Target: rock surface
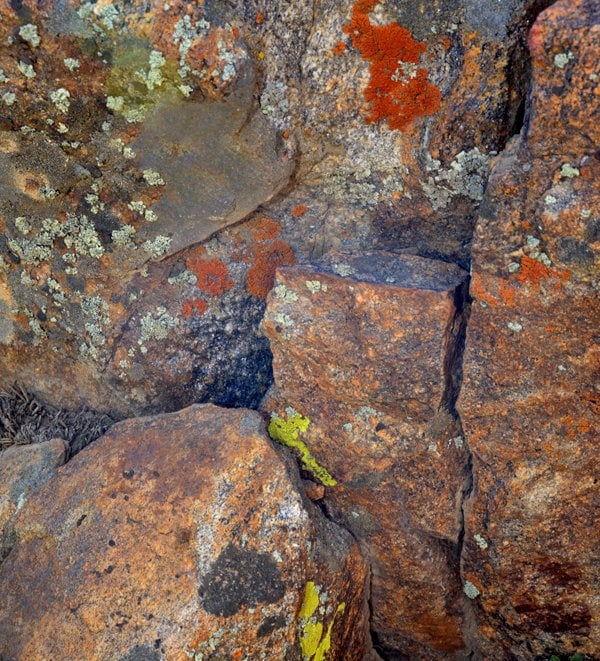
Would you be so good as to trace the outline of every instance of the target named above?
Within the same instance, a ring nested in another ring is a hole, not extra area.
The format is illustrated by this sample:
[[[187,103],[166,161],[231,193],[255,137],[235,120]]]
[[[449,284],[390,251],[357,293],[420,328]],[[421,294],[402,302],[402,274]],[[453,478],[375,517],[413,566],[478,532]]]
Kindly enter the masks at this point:
[[[67,454],[67,447],[62,439],[53,439],[46,442],[19,446],[11,446],[0,453],[0,562],[8,552],[14,542],[14,533],[13,520],[29,498],[44,485],[65,462]]]
[[[466,587],[474,601],[484,654],[492,658],[563,658],[576,654],[600,657],[600,612],[597,600],[598,572],[597,542],[600,532],[594,512],[598,503],[598,336],[599,192],[600,165],[596,153],[600,132],[594,117],[598,92],[596,65],[600,25],[597,2],[561,0],[540,15],[529,37],[534,72],[529,126],[494,163],[490,183],[477,228],[473,254],[473,309],[468,329],[460,410],[473,457],[474,491],[467,508],[463,573]]]
[[[0,593],[4,596],[0,622],[0,653],[4,658],[117,659],[150,658],[188,659],[190,654],[246,659],[322,658],[329,648],[331,658],[366,659],[368,650],[367,570],[350,535],[327,520],[298,492],[297,479],[266,437],[261,417],[250,411],[221,409],[205,404],[173,414],[122,422],[68,463],[20,512],[15,524],[17,543],[0,567]]]
[[[277,265],[313,261],[331,249],[356,251],[373,245],[468,263],[472,223],[486,183],[490,157],[518,127],[526,81],[525,33],[544,0],[483,1],[459,0],[430,2],[423,12],[406,0],[391,2],[320,0],[286,5],[279,0],[198,3],[128,0],[109,2],[19,0],[0,7],[0,344],[4,351],[0,381],[18,381],[52,405],[88,406],[120,417],[174,410],[196,401],[255,407],[271,382],[270,353],[258,326]],[[375,54],[365,44],[374,35],[382,48]]]
[[[324,502],[329,513],[355,534],[372,566],[371,626],[378,651],[388,658],[401,654],[416,658],[460,658],[466,653],[463,635],[462,592],[458,577],[457,553],[461,528],[461,500],[468,483],[468,456],[453,410],[456,374],[451,374],[449,357],[455,354],[464,323],[463,292],[467,274],[457,266],[413,256],[401,256],[383,252],[358,255],[334,254],[317,270],[301,266],[281,268],[268,302],[264,325],[274,356],[275,385],[262,405],[272,416],[270,430],[272,437],[299,450],[304,468],[327,486]]]

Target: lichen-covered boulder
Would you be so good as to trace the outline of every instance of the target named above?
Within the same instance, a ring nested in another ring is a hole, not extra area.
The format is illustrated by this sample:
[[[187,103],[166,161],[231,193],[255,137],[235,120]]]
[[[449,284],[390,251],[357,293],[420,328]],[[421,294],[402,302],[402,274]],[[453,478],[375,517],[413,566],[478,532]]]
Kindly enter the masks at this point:
[[[493,658],[599,657],[600,653],[600,612],[597,599],[597,542],[600,532],[594,511],[597,506],[598,404],[598,284],[600,198],[597,185],[600,169],[596,152],[600,134],[595,117],[598,105],[597,48],[600,26],[596,2],[561,0],[540,15],[530,34],[533,80],[528,128],[494,162],[489,188],[477,226],[473,255],[472,312],[468,329],[460,410],[473,456],[474,490],[467,507],[463,568],[464,587],[475,608],[484,654]]]
[[[461,501],[469,485],[468,454],[454,410],[458,375],[454,370],[464,325],[466,272],[454,265],[415,256],[375,253],[329,255],[318,267],[298,266],[278,269],[276,284],[269,297],[264,325],[274,356],[274,385],[261,406],[271,417],[269,428],[272,438],[289,447],[307,473],[325,486],[324,501],[331,515],[354,534],[371,566],[371,626],[378,648],[388,659],[400,655],[433,659],[464,658],[470,646],[464,635],[463,595],[459,579],[458,554],[462,529]]]
[[[270,443],[259,414],[241,409],[231,411],[204,404],[171,414],[119,423],[105,436],[78,454],[22,508],[15,523],[16,543],[0,568],[0,655],[12,659],[49,658],[174,659],[217,657],[245,659],[369,659],[368,612],[368,574],[351,535],[323,517],[319,509],[303,496],[297,475]]]
[[[277,265],[313,261],[329,249],[401,248],[466,264],[475,211],[483,195],[491,156],[519,126],[526,79],[524,35],[542,1],[432,1],[423,12],[410,1],[320,0],[289,5],[278,0],[196,3],[181,0],[49,1],[20,0],[0,6],[0,343],[4,353],[0,380],[19,382],[52,404],[84,405],[120,416],[174,410],[195,401],[255,407],[271,381],[269,349],[258,326]]]
[[[196,250],[156,266],[151,265],[244,218],[286,186],[294,165],[291,153],[279,144],[277,131],[255,103],[256,70],[230,9],[197,7],[181,2],[70,2],[4,4],[1,9],[0,88],[0,342],[5,352],[0,378],[8,382],[16,379],[54,404],[69,403],[114,411],[118,415],[177,408],[198,398],[238,405],[257,403],[269,378],[266,342],[256,334],[263,299],[255,293],[269,287],[271,265],[293,261],[290,246],[255,245],[237,237],[251,257],[225,264],[215,249]],[[246,275],[259,261],[255,287],[245,287]],[[170,353],[151,351],[169,337]],[[218,358],[209,341],[215,337],[221,346]],[[163,387],[165,381],[178,382],[168,395]],[[193,324],[192,318],[204,316],[202,323]],[[160,289],[159,304],[151,293]]]

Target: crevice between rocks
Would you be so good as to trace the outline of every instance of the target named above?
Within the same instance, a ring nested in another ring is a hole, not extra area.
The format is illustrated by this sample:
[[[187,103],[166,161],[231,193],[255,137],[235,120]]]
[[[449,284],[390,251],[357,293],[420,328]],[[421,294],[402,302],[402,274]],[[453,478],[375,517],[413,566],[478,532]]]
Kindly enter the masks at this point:
[[[454,295],[455,312],[448,329],[444,361],[444,370],[445,388],[441,408],[449,412],[458,423],[466,456],[464,467],[464,476],[460,498],[460,528],[455,549],[456,568],[459,573],[458,580],[463,584],[461,570],[466,531],[466,504],[471,496],[474,486],[474,480],[473,457],[466,438],[458,410],[456,406],[463,380],[463,362],[468,324],[470,316],[472,300],[469,293],[470,283],[470,276],[455,290]],[[469,658],[477,658],[477,642],[473,625],[474,615],[472,605],[467,597],[463,595],[464,618],[463,635]]]

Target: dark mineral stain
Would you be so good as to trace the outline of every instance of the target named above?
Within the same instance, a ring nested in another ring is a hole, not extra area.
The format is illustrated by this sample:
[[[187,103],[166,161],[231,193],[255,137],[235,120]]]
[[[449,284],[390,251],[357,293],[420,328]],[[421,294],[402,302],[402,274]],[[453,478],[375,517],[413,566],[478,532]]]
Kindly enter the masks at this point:
[[[242,549],[230,543],[217,558],[201,581],[199,593],[204,609],[211,614],[228,617],[237,613],[244,605],[254,606],[260,603],[274,603],[283,597],[285,589],[278,567],[270,555],[255,552],[249,549]]]
[[[257,631],[257,638],[263,637],[271,633],[276,630],[280,629],[286,626],[286,618],[282,615],[278,616],[274,616],[268,617],[262,623]]]
[[[152,646],[148,645],[136,645],[125,655],[121,657],[118,661],[161,661],[162,657],[159,651]]]
[[[595,259],[595,253],[589,246],[582,242],[570,237],[560,237],[557,242],[558,254],[558,258],[562,263],[582,266],[594,264]]]

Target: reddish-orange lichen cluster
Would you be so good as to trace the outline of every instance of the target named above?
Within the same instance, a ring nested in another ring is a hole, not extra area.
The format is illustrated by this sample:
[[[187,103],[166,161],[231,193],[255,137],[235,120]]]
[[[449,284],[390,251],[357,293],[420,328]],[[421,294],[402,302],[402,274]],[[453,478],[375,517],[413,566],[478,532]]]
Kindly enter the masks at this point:
[[[293,217],[300,217],[306,213],[309,209],[309,207],[303,204],[299,204],[293,207],[292,212],[291,212]]]
[[[208,304],[204,300],[196,298],[184,301],[182,305],[182,314],[187,317],[191,317],[195,314],[200,315],[204,314],[208,308]]]
[[[197,281],[196,285],[198,289],[206,293],[218,296],[233,288],[234,283],[229,276],[227,265],[223,262],[217,259],[206,259],[204,253],[202,252],[189,258],[186,263],[187,267],[197,277]]]
[[[334,55],[339,56],[347,49],[345,42],[341,41],[334,46],[332,50]]]
[[[294,264],[296,260],[292,249],[285,241],[279,238],[281,228],[280,224],[270,218],[261,218],[250,225],[254,245],[251,259],[252,264],[248,271],[247,278],[247,289],[250,294],[265,299],[274,284],[275,270],[280,266]]]
[[[407,29],[402,27],[396,22],[383,26],[378,26],[371,23],[369,15],[379,0],[358,0],[354,5],[351,20],[344,28],[344,32],[350,36],[354,47],[359,50],[364,60],[370,62],[370,81],[365,90],[365,99],[370,103],[370,111],[366,121],[372,124],[386,119],[391,129],[405,130],[415,118],[433,114],[439,109],[441,98],[439,89],[428,80],[428,72],[422,68],[417,68],[421,56],[426,50],[426,45],[415,40]]]
[[[521,261],[521,266],[518,275],[518,279],[521,284],[529,284],[534,287],[538,287],[541,281],[547,279],[552,279],[560,281],[565,281],[570,278],[570,274],[566,271],[562,271],[553,269],[534,259],[528,256],[524,256]]]

